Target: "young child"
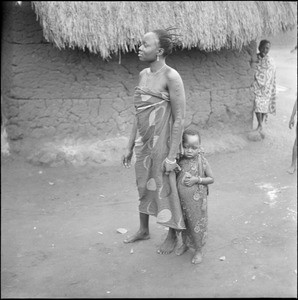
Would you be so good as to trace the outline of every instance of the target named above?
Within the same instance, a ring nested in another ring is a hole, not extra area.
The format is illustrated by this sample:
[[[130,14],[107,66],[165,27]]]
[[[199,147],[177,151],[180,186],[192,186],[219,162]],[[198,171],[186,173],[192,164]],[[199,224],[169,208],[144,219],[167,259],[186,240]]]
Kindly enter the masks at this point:
[[[214,182],[212,171],[207,161],[204,157],[200,146],[201,140],[199,132],[190,129],[186,129],[183,134],[182,140],[183,146],[183,153],[178,163],[181,169],[177,176],[177,186],[184,218],[186,229],[181,231],[182,237],[182,245],[176,250],[176,254],[180,255],[187,251],[189,246],[194,248],[195,252],[191,262],[197,264],[202,262],[202,248],[205,243],[207,235],[207,205],[208,185]]]

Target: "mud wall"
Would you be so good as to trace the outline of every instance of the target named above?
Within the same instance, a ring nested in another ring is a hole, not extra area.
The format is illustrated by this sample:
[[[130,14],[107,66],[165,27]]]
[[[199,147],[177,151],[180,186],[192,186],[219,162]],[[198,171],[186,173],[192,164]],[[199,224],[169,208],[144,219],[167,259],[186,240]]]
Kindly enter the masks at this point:
[[[6,2],[2,32],[2,52],[1,77],[4,113],[7,119],[7,132],[10,139],[17,140],[28,137],[39,138],[57,136],[89,136],[103,139],[116,136],[129,136],[133,113],[133,91],[137,84],[138,74],[146,65],[139,61],[136,53],[122,54],[120,65],[118,57],[113,57],[108,61],[103,61],[100,56],[76,49],[60,50],[44,40],[41,27],[38,22],[29,2],[23,2],[20,7],[11,2]],[[225,50],[209,53],[199,51],[195,49],[175,51],[167,60],[168,64],[179,72],[184,82],[187,101],[187,125],[192,124],[206,130],[245,131],[252,123],[252,95],[250,89],[254,71],[250,68],[251,53],[255,53],[256,43],[252,42],[250,46],[240,51]]]

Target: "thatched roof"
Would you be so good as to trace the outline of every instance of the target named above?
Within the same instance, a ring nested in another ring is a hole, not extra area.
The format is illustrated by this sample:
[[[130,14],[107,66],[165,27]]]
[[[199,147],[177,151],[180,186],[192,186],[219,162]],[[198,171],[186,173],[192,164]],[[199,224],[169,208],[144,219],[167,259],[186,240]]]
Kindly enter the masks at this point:
[[[104,59],[117,52],[121,50],[125,52],[136,50],[143,34],[151,30],[160,28],[177,27],[176,33],[181,35],[180,40],[183,48],[197,47],[202,50],[211,51],[226,48],[238,49],[265,34],[274,34],[291,29],[297,25],[297,2],[273,1],[174,1],[132,2],[128,1],[110,2],[100,1],[96,2],[88,1],[82,2],[32,1],[32,5],[42,26],[44,36],[48,41],[53,42],[58,48],[75,47],[83,49],[87,48],[94,53],[99,53]]]

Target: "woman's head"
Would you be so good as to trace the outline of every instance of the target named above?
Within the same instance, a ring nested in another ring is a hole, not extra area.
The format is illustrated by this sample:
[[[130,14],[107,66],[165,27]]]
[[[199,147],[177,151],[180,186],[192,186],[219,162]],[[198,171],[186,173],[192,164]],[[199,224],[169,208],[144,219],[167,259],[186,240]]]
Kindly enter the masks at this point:
[[[139,54],[140,60],[142,60],[152,62],[156,60],[158,56],[161,57],[165,57],[173,52],[172,51],[172,50],[174,46],[173,36],[175,36],[168,31],[171,29],[158,29],[147,33],[143,37],[141,46],[139,48]]]
[[[199,152],[200,149],[201,139],[199,132],[195,130],[191,129],[186,129],[183,133],[182,139],[182,143],[184,152],[184,156],[188,157],[189,158],[195,157]]]
[[[151,31],[157,36],[158,42],[159,47],[163,49],[163,54],[161,54],[165,57],[170,54],[172,53],[173,46],[173,41],[172,34],[169,33],[169,31],[162,29],[159,29]]]
[[[270,41],[266,40],[261,40],[259,44],[259,45],[258,49],[262,57],[263,56],[264,56],[268,54],[270,49],[271,44]]]

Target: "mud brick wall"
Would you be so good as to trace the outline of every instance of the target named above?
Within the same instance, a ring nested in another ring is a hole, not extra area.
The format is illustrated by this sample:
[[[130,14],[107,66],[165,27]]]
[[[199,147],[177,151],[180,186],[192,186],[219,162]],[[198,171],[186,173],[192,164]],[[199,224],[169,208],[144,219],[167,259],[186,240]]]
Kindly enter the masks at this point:
[[[76,49],[60,50],[44,40],[41,27],[38,22],[29,2],[22,2],[22,6],[15,6],[12,1],[5,10],[1,48],[2,52],[1,77],[4,114],[7,119],[7,132],[10,139],[16,140],[28,137],[38,138],[69,135],[76,136],[96,137],[103,139],[118,136],[129,136],[133,114],[133,94],[138,78],[138,74],[146,65],[138,60],[136,53],[122,54],[120,65],[118,57],[112,57],[109,61],[105,61],[98,55]],[[256,52],[256,45],[253,41],[249,46],[237,51],[224,50],[208,53],[196,49],[175,51],[167,60],[168,64],[179,72],[184,82],[187,101],[187,125],[192,124],[204,130],[230,130],[243,131],[250,127],[252,120],[253,99],[250,88],[253,78],[253,71],[250,66],[251,54]]]

